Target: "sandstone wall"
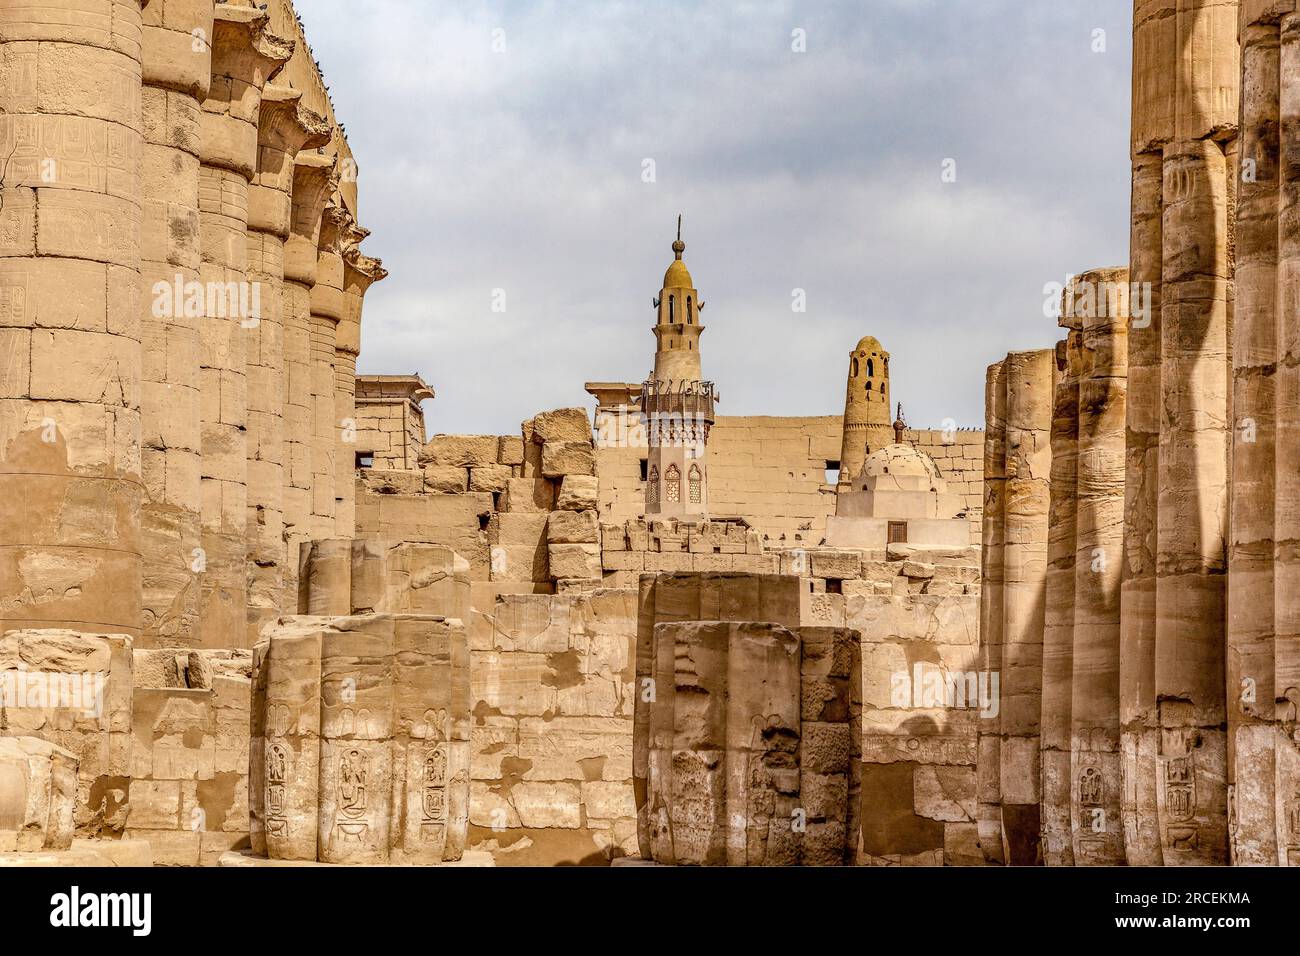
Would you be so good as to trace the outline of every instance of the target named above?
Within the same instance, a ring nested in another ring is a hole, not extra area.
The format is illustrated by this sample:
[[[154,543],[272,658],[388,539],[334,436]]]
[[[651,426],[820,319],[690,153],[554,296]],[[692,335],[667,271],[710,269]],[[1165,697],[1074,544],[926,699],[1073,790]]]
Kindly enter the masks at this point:
[[[844,603],[844,625],[862,634],[862,862],[874,865],[982,865],[976,822],[977,721],[981,710],[1000,704],[999,689],[979,667],[979,557],[977,549],[934,551],[895,545],[883,553],[863,552],[859,577],[839,581]]]
[[[837,463],[841,450],[843,421],[841,416],[779,417],[720,416],[710,432],[709,455],[710,513],[722,517],[741,517],[763,536],[769,548],[816,546],[824,537],[826,518],[835,512],[834,471],[827,480],[828,463]],[[603,435],[597,446],[597,473],[601,480],[599,509],[602,523],[620,523],[643,514],[645,485],[640,472],[645,446],[644,433],[635,427],[624,427],[621,434]],[[972,525],[972,540],[978,540],[979,510],[982,506],[982,432],[972,429],[911,429],[906,439],[934,458],[952,493],[964,496]]]
[[[125,836],[149,842],[156,865],[214,865],[222,852],[248,848],[250,688],[251,654],[244,652],[138,650],[134,652],[130,761],[130,807]]]
[[[578,594],[500,594],[478,599],[471,620],[472,747],[469,848],[491,851],[498,865],[605,864],[613,857],[637,854],[636,817],[632,785],[633,657],[636,628],[636,592],[629,589],[602,589]]]

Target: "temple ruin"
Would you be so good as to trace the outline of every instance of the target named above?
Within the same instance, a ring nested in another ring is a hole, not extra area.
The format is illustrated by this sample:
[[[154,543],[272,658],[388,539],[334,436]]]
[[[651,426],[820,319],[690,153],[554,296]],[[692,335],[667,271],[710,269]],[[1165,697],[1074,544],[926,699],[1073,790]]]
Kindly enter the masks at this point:
[[[1300,362],[1297,317],[1300,21],[1294,0],[1135,0],[1129,263],[1079,272],[1061,295],[1057,347],[989,354],[982,428],[911,428],[893,394],[925,384],[894,380],[885,343],[867,333],[847,355],[845,407],[807,418],[723,415],[725,384],[706,378],[703,288],[688,269],[681,216],[650,279],[655,314],[626,324],[652,366],[648,378],[573,383],[574,403],[485,435],[448,432],[420,375],[358,373],[366,291],[387,276],[359,209],[359,166],[290,0],[83,0],[39,6],[0,1],[0,865],[214,866],[353,865],[1300,865],[1300,562]]]

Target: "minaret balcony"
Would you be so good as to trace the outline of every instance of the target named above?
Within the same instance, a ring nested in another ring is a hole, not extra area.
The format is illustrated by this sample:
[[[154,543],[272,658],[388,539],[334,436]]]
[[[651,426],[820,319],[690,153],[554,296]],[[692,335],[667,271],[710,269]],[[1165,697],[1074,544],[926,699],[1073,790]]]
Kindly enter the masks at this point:
[[[714,383],[697,381],[660,381],[648,380],[642,384],[641,401],[641,410],[648,421],[673,417],[712,425],[715,420],[715,403],[719,400]]]

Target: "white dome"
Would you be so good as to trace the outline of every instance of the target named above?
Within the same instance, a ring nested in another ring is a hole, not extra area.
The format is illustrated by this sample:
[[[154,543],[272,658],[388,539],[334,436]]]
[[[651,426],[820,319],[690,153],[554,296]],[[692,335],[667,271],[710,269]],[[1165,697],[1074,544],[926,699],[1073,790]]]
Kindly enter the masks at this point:
[[[862,490],[873,490],[884,487],[893,487],[902,490],[919,490],[946,493],[946,484],[933,460],[927,455],[910,445],[894,443],[882,447],[867,457],[855,483]]]

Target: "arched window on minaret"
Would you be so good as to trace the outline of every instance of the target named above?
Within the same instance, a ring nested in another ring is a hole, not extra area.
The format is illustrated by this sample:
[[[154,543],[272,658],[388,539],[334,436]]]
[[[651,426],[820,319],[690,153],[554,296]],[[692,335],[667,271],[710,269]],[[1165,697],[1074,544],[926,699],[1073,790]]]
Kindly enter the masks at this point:
[[[851,360],[851,367],[850,376],[854,378],[858,377],[859,371],[858,359],[854,356]]]
[[[687,324],[693,324],[693,297],[688,295],[687,300]]]
[[[886,384],[882,381],[880,385],[880,395],[884,396],[886,389]]]
[[[675,313],[675,296],[669,295],[669,324],[673,324],[676,322]]]
[[[680,501],[680,485],[681,481],[680,476],[680,472],[675,464],[671,464],[665,473],[665,500],[671,503],[675,503]]]
[[[702,504],[702,473],[697,464],[692,464],[688,474],[688,485],[690,501],[693,504]]]
[[[656,465],[651,468],[648,478],[648,484],[647,491],[649,504],[658,504],[659,500],[659,471]]]
[[[867,361],[867,373],[868,377],[874,377],[874,365],[873,360],[869,358]]]

